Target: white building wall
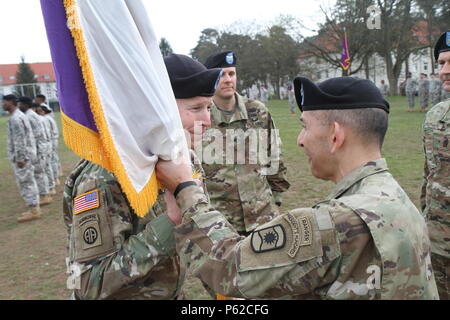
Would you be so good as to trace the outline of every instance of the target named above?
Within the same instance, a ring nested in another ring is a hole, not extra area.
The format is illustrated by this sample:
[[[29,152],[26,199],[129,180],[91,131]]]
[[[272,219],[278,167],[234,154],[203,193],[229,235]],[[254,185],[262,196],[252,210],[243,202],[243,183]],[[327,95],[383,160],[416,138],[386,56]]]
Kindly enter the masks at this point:
[[[311,76],[312,80],[318,82],[326,80],[334,77],[338,77],[342,76],[342,69],[334,66],[316,58],[317,57],[309,57],[303,63],[303,65],[312,66],[314,68],[308,68],[308,72]],[[415,54],[411,54],[409,58],[409,70],[413,75],[413,77],[419,78],[420,73],[424,73],[429,76],[432,72],[431,61],[429,51],[429,49],[425,49]],[[369,80],[373,81],[378,87],[383,79],[389,86],[389,83],[386,69],[384,59],[377,55],[373,55],[369,60]],[[400,85],[405,79],[406,67],[404,62],[399,78],[398,85]],[[366,74],[363,66],[356,74],[351,75],[355,77],[366,78]],[[359,66],[359,62],[355,62],[350,68]],[[438,73],[438,64],[435,62],[435,73]],[[304,76],[301,69],[299,76]]]
[[[41,94],[45,95],[46,96],[48,101],[57,101],[57,92],[56,83],[54,82],[51,82],[47,83],[40,83],[36,84],[39,85]],[[3,95],[13,94],[16,85],[4,85],[0,86],[0,94]]]

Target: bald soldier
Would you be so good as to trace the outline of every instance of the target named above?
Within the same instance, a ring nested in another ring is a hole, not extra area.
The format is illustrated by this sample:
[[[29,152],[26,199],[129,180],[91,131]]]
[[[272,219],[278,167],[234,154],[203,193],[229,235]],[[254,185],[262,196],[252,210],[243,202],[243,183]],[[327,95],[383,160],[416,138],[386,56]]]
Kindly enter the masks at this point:
[[[174,224],[168,220],[167,212],[179,208],[166,206],[165,196],[171,195],[160,192],[156,203],[144,218],[139,218],[129,204],[117,180],[112,173],[88,161],[82,160],[66,180],[64,195],[64,218],[68,234],[68,266],[71,274],[67,282],[73,290],[73,299],[177,299],[185,275],[180,273],[179,258],[175,255],[173,231]],[[184,129],[191,135],[192,143],[195,134],[204,132],[205,128],[210,125],[210,107],[216,84],[221,74],[221,69],[208,70],[201,64],[186,56],[173,54],[164,59]],[[191,151],[192,163],[191,174],[202,178],[201,166],[194,153]],[[79,204],[89,200],[98,203],[88,208]],[[195,130],[195,126],[201,127]]]
[[[424,180],[421,197],[422,210],[428,221],[431,244],[431,259],[436,276],[440,299],[445,300],[450,300],[450,184],[450,98],[436,105],[428,112],[423,126],[424,134],[424,147],[425,155]],[[440,66],[439,74],[443,89],[450,94],[450,30],[442,35],[436,43],[434,52],[435,58]]]
[[[240,234],[247,235],[258,225],[271,220],[282,204],[282,193],[288,190],[290,185],[286,179],[286,168],[283,163],[281,153],[281,148],[277,131],[270,113],[262,103],[256,100],[249,100],[236,93],[237,79],[236,65],[237,61],[236,55],[231,51],[226,51],[210,54],[205,63],[206,68],[223,68],[223,74],[215,93],[211,110],[211,128],[207,130],[203,144],[206,151],[213,141],[222,140],[216,154],[221,155],[219,159],[209,159],[207,153],[203,152],[202,164],[206,174],[206,184],[212,203],[220,211],[224,213],[231,223]],[[259,156],[264,153],[269,155],[266,164]],[[256,158],[256,149],[259,153]]]
[[[430,245],[424,218],[389,172],[386,162],[381,156],[381,148],[388,124],[389,105],[374,84],[367,80],[349,77],[334,78],[316,85],[306,78],[299,77],[294,80],[297,101],[302,112],[301,122],[304,126],[296,143],[305,150],[313,175],[318,178],[333,181],[337,186],[326,199],[311,208],[301,208],[290,211],[259,227],[249,236],[245,238],[238,235],[220,212],[212,208],[200,188],[185,183],[191,179],[188,166],[160,160],[157,165],[157,178],[170,190],[175,192],[177,203],[182,213],[182,222],[176,229],[177,250],[183,266],[220,293],[229,296],[249,298],[340,299],[439,299],[430,260]],[[176,214],[170,219],[180,219]]]

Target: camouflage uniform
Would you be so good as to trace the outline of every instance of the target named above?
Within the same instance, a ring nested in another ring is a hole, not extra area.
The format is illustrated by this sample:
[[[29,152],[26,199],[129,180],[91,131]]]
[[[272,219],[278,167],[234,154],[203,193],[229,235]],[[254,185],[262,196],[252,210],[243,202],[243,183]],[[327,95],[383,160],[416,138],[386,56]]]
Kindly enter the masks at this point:
[[[433,107],[427,114],[424,124],[424,149],[426,158],[424,172],[424,183],[422,188],[421,199],[422,210],[428,221],[428,226],[430,234],[432,256],[432,261],[436,274],[436,279],[441,299],[450,299],[450,186],[450,145],[449,141],[450,137],[450,99]]]
[[[260,95],[261,99],[260,97],[262,103],[266,106],[268,105],[269,96],[269,92],[266,88],[262,88],[261,86],[260,91]]]
[[[72,299],[173,299],[177,297],[184,279],[184,274],[180,273],[179,258],[175,255],[174,226],[166,214],[166,205],[161,191],[155,204],[144,218],[139,218],[130,206],[115,177],[109,171],[83,159],[66,180],[63,205],[64,219],[68,233],[68,267],[74,274],[80,275],[77,289],[73,276],[69,277],[68,283],[72,283],[75,288]],[[98,191],[99,206],[78,214],[74,209],[74,201]],[[205,176],[195,155],[191,151],[191,159],[193,163],[193,170],[197,171],[199,176]],[[98,241],[92,238],[92,234],[97,236]]]
[[[13,169],[16,176],[16,181],[20,191],[21,195],[28,206],[33,207],[39,206],[39,196],[38,187],[34,175],[34,169],[33,164],[36,160],[36,143],[31,126],[25,115],[17,108],[11,115],[8,121],[8,158],[12,163]],[[25,165],[22,169],[17,166],[17,162],[24,162]]]
[[[51,160],[51,164],[54,177],[55,181],[58,178],[60,170],[60,163],[58,153],[59,135],[59,131],[56,122],[53,117],[48,114],[44,116],[46,118],[50,125],[50,129],[52,145]]]
[[[311,208],[295,209],[258,228],[247,238],[240,237],[222,215],[211,207],[198,187],[192,186],[183,189],[177,197],[177,202],[183,213],[183,223],[175,229],[175,237],[182,268],[187,268],[217,291],[227,296],[251,298],[336,299],[439,299],[430,260],[430,250],[426,223],[420,213],[388,171],[385,159],[369,162],[353,171],[341,181],[327,199]]]
[[[430,95],[431,105],[434,106],[440,102],[441,100],[441,90],[442,84],[439,78],[434,78],[430,79]]]
[[[55,186],[55,181],[57,177],[54,176],[52,163],[53,143],[52,135],[51,130],[50,123],[45,116],[40,116],[43,124],[44,125],[46,141],[46,151],[47,149],[45,160],[46,158],[45,165],[45,172],[47,176],[50,189],[54,189],[56,185]]]
[[[450,92],[446,92],[443,87],[442,85],[441,88],[441,101],[446,101],[444,100],[450,99]]]
[[[415,95],[418,83],[417,84],[417,79],[413,78],[407,78],[406,81],[405,90],[408,101],[408,104],[409,108],[414,108],[415,104]]]
[[[429,91],[430,81],[426,78],[422,79],[419,79],[418,86],[418,93],[419,97],[420,105],[422,109],[427,109],[428,107],[429,101]]]
[[[30,123],[35,138],[36,144],[36,158],[33,163],[34,171],[34,175],[38,188],[40,195],[47,195],[49,192],[49,183],[48,178],[45,171],[46,161],[48,151],[47,148],[47,138],[44,125],[42,121],[42,117],[29,108],[25,114]]]
[[[385,99],[386,99],[389,93],[389,86],[386,84],[381,84],[379,89]]]
[[[202,165],[206,174],[206,184],[212,203],[219,211],[223,212],[238,232],[246,233],[252,230],[258,225],[271,220],[276,212],[276,206],[282,203],[281,193],[287,190],[290,186],[285,177],[286,169],[281,159],[280,144],[271,116],[266,107],[258,101],[247,100],[236,93],[236,110],[229,113],[220,110],[213,104],[211,111],[212,127],[205,132],[204,139],[204,146],[207,146],[211,137],[218,133],[223,137],[221,163],[210,164],[206,160],[204,151]],[[275,156],[269,160],[274,164],[279,160],[279,166],[268,175],[264,175],[264,166],[258,163],[252,164],[250,154],[255,155],[250,147],[249,136],[243,137],[244,133],[255,132],[259,129],[269,129],[271,137],[266,139],[268,150],[273,144],[279,153],[279,159],[274,160]],[[227,157],[227,140],[231,140],[234,145],[234,157]],[[240,163],[237,154],[243,145],[245,149],[245,164]],[[242,134],[237,134],[233,140],[227,137],[230,129],[243,130]],[[256,131],[248,131],[252,128]],[[241,137],[242,141],[238,142]]]

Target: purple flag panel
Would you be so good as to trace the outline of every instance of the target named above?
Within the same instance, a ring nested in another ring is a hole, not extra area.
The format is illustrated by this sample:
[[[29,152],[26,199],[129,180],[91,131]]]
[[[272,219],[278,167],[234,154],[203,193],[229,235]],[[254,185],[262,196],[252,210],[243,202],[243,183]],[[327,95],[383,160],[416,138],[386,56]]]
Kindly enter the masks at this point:
[[[82,74],[73,39],[67,24],[67,18],[63,0],[41,0],[41,7],[43,14],[55,73],[58,91],[58,96],[61,108],[68,117],[80,124],[96,132],[98,132],[90,107],[88,98]]]
[[[342,41],[342,54],[340,63],[342,68],[345,70],[347,70],[350,66],[350,55],[349,51],[347,37],[347,35],[346,32]]]

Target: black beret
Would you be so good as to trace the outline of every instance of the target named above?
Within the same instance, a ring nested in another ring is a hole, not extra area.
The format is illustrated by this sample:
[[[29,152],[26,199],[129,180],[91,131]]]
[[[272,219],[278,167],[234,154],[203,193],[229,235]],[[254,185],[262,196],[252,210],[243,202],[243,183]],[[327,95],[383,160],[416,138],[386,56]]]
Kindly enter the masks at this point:
[[[235,55],[232,51],[226,51],[222,52],[217,52],[209,56],[204,64],[208,69],[215,68],[220,68],[235,67],[237,62],[237,59]]]
[[[440,53],[443,52],[450,51],[450,31],[447,31],[441,35],[436,43],[434,50],[434,56],[436,61],[437,61]]]
[[[164,60],[168,73],[175,98],[180,99],[184,99],[199,96],[210,97],[214,95],[214,94],[222,73],[222,69],[213,69],[209,70],[199,62],[187,56],[178,54],[170,54],[164,58]]]
[[[43,105],[39,105],[39,106],[44,112],[48,114],[52,112],[47,106]]]
[[[28,97],[24,96],[23,96],[19,98],[18,101],[19,102],[23,104],[27,105],[31,107],[32,103],[32,99]]]
[[[301,77],[294,78],[294,86],[296,101],[301,111],[326,110],[351,109],[364,108],[379,108],[389,113],[389,103],[383,97],[379,89],[369,80],[352,77],[339,77],[330,79],[322,82],[317,85],[307,78]]]
[[[17,102],[17,97],[15,95],[11,94],[3,96],[3,98],[2,99],[6,101],[10,101]]]

